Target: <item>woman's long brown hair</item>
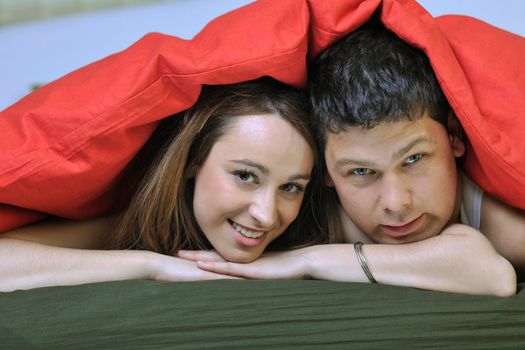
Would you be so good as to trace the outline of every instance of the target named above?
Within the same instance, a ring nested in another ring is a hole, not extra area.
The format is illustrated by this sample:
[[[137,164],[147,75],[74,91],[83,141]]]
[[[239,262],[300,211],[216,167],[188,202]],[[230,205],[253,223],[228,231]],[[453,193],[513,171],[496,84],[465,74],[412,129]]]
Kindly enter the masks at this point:
[[[264,78],[251,82],[221,86],[205,86],[196,104],[188,110],[168,118],[159,127],[160,133],[169,134],[168,139],[161,148],[143,177],[128,207],[122,215],[115,233],[112,237],[112,249],[145,249],[164,254],[174,255],[180,249],[208,249],[210,246],[195,220],[193,212],[193,179],[188,177],[188,167],[192,165],[202,166],[214,144],[230,127],[233,120],[244,115],[277,114],[290,123],[306,140],[316,156],[312,179],[307,187],[298,217],[280,237],[270,244],[269,249],[285,249],[321,243],[328,241],[315,204],[320,203],[321,183],[316,143],[312,134],[308,108],[304,98],[300,92],[268,78]]]

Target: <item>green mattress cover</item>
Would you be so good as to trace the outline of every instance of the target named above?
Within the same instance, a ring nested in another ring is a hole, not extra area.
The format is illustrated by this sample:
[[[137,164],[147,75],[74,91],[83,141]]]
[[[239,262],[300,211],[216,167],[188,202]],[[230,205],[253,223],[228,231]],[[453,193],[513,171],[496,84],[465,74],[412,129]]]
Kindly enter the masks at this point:
[[[419,290],[392,286],[318,281],[273,281],[219,280],[211,281],[170,283],[149,281],[126,281],[67,287],[54,287],[0,294],[0,349],[7,349],[296,349],[421,349],[525,349],[525,285],[520,283],[518,295],[510,298],[462,295]]]

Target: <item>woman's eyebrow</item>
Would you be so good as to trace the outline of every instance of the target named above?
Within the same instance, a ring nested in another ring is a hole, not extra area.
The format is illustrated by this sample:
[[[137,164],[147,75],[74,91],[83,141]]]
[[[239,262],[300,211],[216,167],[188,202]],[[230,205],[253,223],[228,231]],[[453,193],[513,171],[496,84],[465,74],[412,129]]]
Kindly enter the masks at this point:
[[[287,179],[290,181],[301,180],[309,181],[311,180],[311,176],[307,174],[298,174],[296,175],[291,176]]]
[[[248,159],[234,159],[229,161],[236,164],[240,164],[258,169],[259,171],[265,175],[268,175],[270,172],[268,168],[262,165]],[[296,174],[298,175],[293,175],[288,178],[289,181],[299,180],[303,180],[310,181],[312,177],[308,174]]]
[[[268,168],[262,165],[248,159],[234,159],[232,160],[228,160],[233,163],[240,164],[258,169],[260,172],[268,176],[269,172]]]

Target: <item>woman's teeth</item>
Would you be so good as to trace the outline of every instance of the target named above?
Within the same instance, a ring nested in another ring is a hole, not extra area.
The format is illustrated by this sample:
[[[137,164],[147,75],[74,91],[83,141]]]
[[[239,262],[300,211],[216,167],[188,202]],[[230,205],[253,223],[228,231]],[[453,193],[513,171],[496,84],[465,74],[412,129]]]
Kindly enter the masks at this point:
[[[232,226],[240,233],[244,236],[250,238],[258,238],[264,235],[264,232],[260,231],[252,231],[245,228],[234,222],[232,222]]]

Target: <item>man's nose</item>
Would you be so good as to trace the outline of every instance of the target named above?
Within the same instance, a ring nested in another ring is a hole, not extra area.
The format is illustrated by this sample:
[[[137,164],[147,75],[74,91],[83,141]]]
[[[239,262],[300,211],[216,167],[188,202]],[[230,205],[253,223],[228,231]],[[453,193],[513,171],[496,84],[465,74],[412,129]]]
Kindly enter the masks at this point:
[[[402,213],[412,205],[412,191],[409,182],[399,175],[385,175],[382,180],[381,193],[381,206],[386,211],[394,213]]]
[[[275,194],[270,190],[267,190],[256,193],[255,195],[249,209],[249,213],[256,222],[260,227],[265,228],[269,228],[273,226],[276,221],[277,217],[277,211]]]

